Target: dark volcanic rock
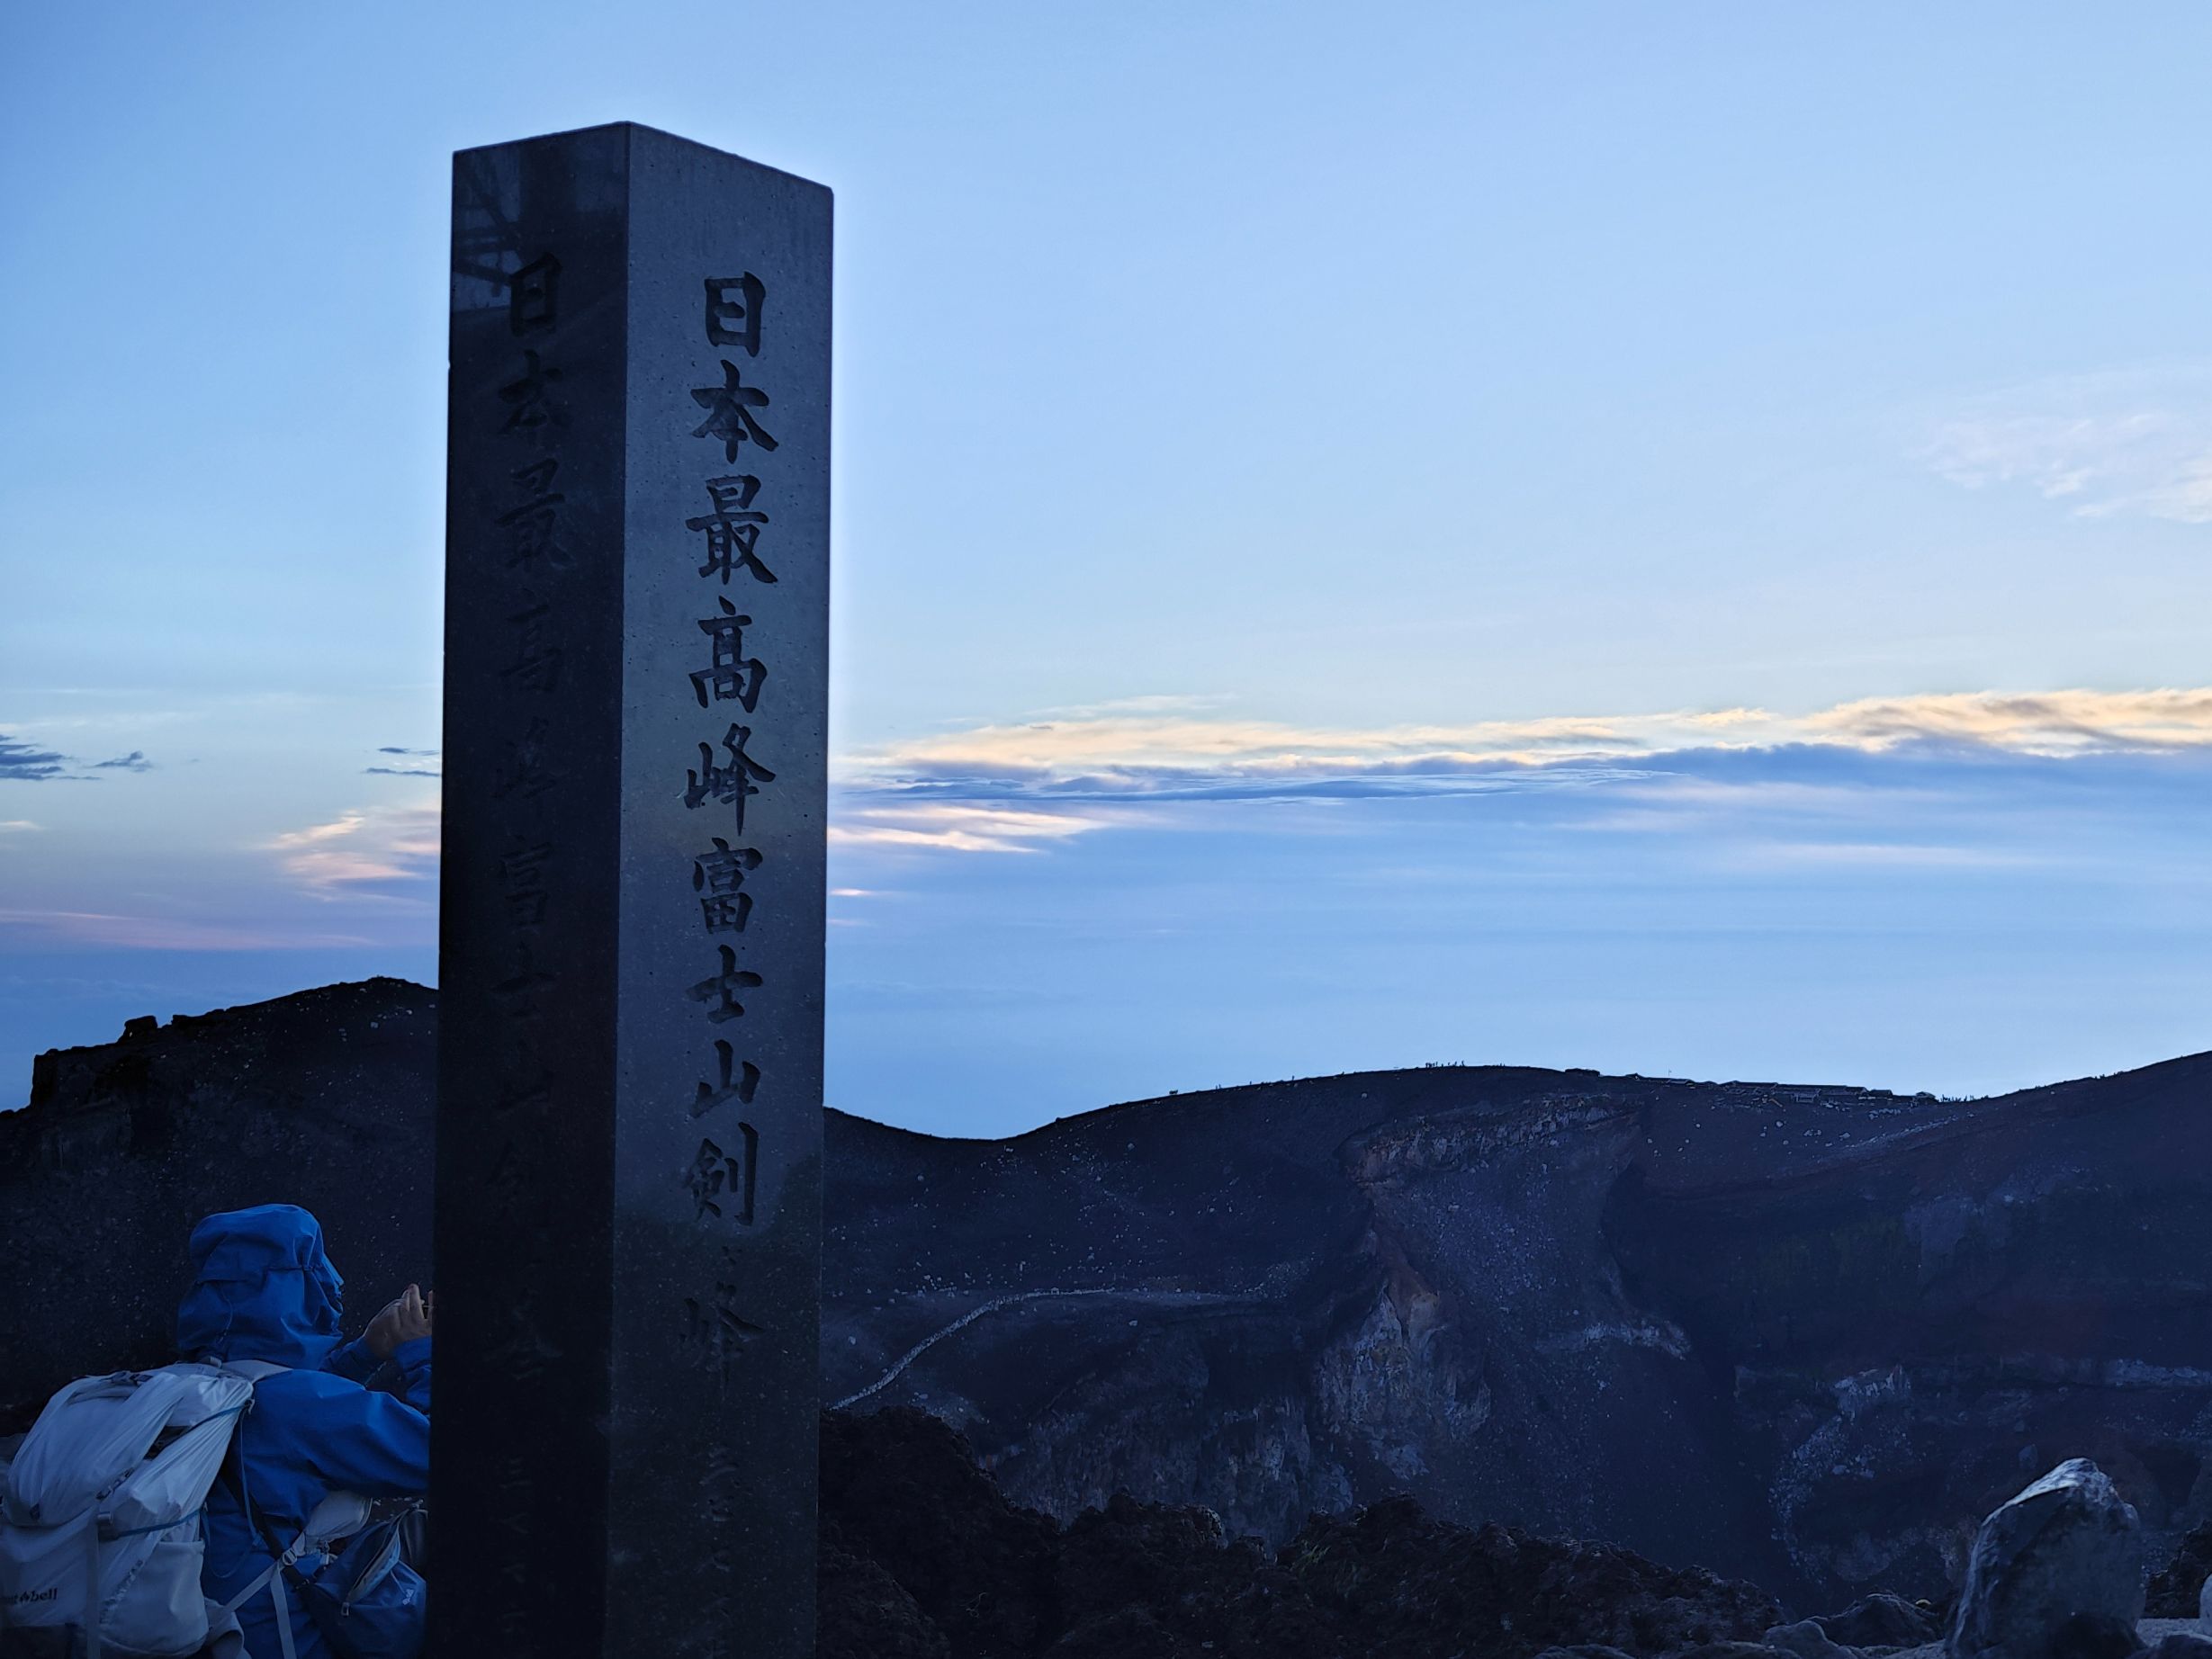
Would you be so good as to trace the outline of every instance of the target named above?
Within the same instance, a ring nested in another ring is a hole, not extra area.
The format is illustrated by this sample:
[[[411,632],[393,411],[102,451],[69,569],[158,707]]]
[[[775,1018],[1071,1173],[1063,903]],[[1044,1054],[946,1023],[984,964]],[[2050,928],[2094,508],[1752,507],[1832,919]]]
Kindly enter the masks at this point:
[[[825,1413],[821,1443],[823,1537],[853,1556],[877,1565],[903,1588],[963,1659],[990,1659],[1035,1653],[1056,1618],[1053,1572],[1057,1527],[1047,1517],[1010,1505],[974,1461],[972,1451],[953,1430],[922,1412],[907,1408],[867,1416]]]
[[[1875,1588],[1947,1597],[1981,1518],[2050,1459],[2092,1456],[2137,1507],[2161,1554],[2212,1508],[2212,1056],[1983,1101],[1502,1068],[1434,1068],[1259,1086],[1114,1107],[1004,1142],[936,1141],[832,1113],[827,1125],[824,1399],[918,1406],[957,1423],[1012,1498],[1066,1520],[1119,1492],[1220,1514],[1227,1532],[1288,1542],[1308,1515],[1410,1492],[1432,1516],[1619,1541],[1646,1556],[1757,1579],[1799,1606],[1836,1606]],[[361,1305],[426,1270],[433,993],[388,981],[331,989],[40,1059],[32,1109],[0,1116],[0,1330],[11,1337],[0,1396],[35,1397],[69,1376],[164,1351],[185,1227],[208,1207],[286,1197],[321,1212]]]
[[[1069,1632],[1052,1648],[1053,1653],[1121,1652],[1107,1644],[1130,1610],[1166,1609],[1166,1623],[1151,1614],[1164,1637],[1186,1644],[1249,1642],[1280,1606],[1283,1583],[1267,1570],[1267,1553],[1253,1540],[1227,1541],[1218,1517],[1200,1508],[1141,1504],[1119,1493],[1102,1510],[1083,1512],[1062,1534],[1054,1581],[1057,1609]]]
[[[0,1114],[0,1402],[35,1404],[72,1377],[172,1359],[175,1305],[190,1280],[184,1247],[193,1224],[211,1211],[277,1201],[300,1203],[317,1213],[347,1285],[348,1314],[361,1323],[409,1280],[430,1283],[429,1180],[436,1033],[434,991],[382,978],[173,1021],[157,1031],[138,1020],[118,1044],[40,1054],[28,1109]]]
[[[1833,1640],[1819,1622],[1808,1619],[1770,1628],[1761,1638],[1763,1644],[1800,1659],[1856,1659],[1853,1651]]]
[[[2156,1618],[2195,1618],[2205,1616],[2204,1597],[2208,1581],[2212,1579],[2212,1521],[2197,1525],[2179,1541],[2170,1563],[2151,1577],[2147,1588],[2146,1616]]]
[[[818,1551],[818,1659],[951,1659],[951,1649],[941,1630],[921,1610],[917,1601],[877,1563],[856,1556],[825,1529]]]
[[[1344,1518],[1316,1517],[1281,1553],[1296,1581],[1317,1605],[1344,1616],[1348,1631],[1373,1633],[1375,1654],[1533,1653],[1548,1646],[1599,1644],[1641,1653],[1669,1653],[1715,1641],[1750,1640],[1774,1623],[1780,1610],[1764,1592],[1695,1569],[1673,1571],[1610,1545],[1553,1542],[1491,1523],[1475,1531],[1431,1520],[1409,1498],[1397,1498]]]
[[[1441,1659],[1473,1653],[1521,1659],[1549,1647],[1600,1646],[1638,1656],[1754,1635],[1774,1620],[1775,1604],[1759,1591],[1700,1572],[1675,1572],[1611,1547],[1548,1541],[1495,1526],[1472,1531],[1427,1518],[1411,1500],[1397,1499],[1339,1520],[1315,1520],[1274,1556],[1254,1539],[1227,1540],[1211,1511],[1117,1499],[1065,1526],[1007,1502],[954,1431],[920,1412],[895,1410],[867,1416],[832,1412],[823,1417],[822,1654],[1051,1655],[1053,1659]]]
[[[2145,1610],[2143,1548],[2139,1519],[2102,1472],[2085,1459],[2064,1462],[1990,1514],[1976,1537],[1948,1646],[1955,1659],[2122,1659],[2137,1646],[2136,1628]]]
[[[959,1422],[1012,1495],[1065,1517],[1119,1490],[1216,1510],[1230,1529],[1285,1539],[1305,1514],[1406,1489],[1437,1515],[1618,1540],[1661,1560],[1703,1562],[1831,1607],[1875,1588],[1946,1599],[1982,1517],[2017,1489],[2037,1446],[2094,1455],[2164,1537],[2212,1507],[2212,1062],[2199,1060],[1971,1104],[1821,1090],[1444,1068],[1276,1085],[1117,1107],[1004,1143],[936,1143],[855,1121],[832,1125],[824,1362],[828,1397],[912,1401]]]
[[[1839,1613],[1818,1616],[1812,1620],[1832,1642],[1843,1646],[1878,1649],[1916,1646],[1935,1641],[1943,1634],[1943,1622],[1932,1610],[1923,1609],[1888,1592],[1876,1592],[1855,1602]]]

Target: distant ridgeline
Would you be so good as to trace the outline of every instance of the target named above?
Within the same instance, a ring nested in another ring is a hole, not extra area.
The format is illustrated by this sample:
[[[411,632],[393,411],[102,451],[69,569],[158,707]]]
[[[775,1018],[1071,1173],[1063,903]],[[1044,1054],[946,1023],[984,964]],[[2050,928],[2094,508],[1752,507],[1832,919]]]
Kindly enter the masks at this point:
[[[0,1399],[35,1398],[74,1374],[168,1359],[175,1305],[189,1279],[184,1246],[193,1222],[211,1210],[276,1200],[302,1203],[320,1216],[346,1282],[348,1318],[364,1320],[410,1278],[429,1283],[430,1169],[436,1028],[435,991],[382,978],[193,1018],[132,1019],[116,1044],[43,1053],[34,1061],[29,1108],[0,1115]]]
[[[1494,1068],[1425,1068],[1191,1094],[1104,1109],[1003,1142],[940,1141],[830,1114],[823,1357],[825,1403],[918,1404],[959,1425],[1012,1497],[1066,1516],[1122,1488],[1142,1498],[1209,1505],[1236,1531],[1287,1538],[1307,1513],[1409,1491],[1438,1515],[1615,1541],[1667,1563],[1703,1565],[1820,1604],[1862,1588],[1940,1592],[1983,1514],[2064,1456],[2094,1457],[2143,1513],[2156,1558],[2212,1505],[2212,1055],[1968,1104],[1858,1091]],[[427,1279],[436,993],[382,979],[169,1023],[134,1022],[117,1044],[40,1055],[29,1110],[0,1115],[0,1402],[34,1403],[67,1376],[164,1358],[187,1228],[208,1209],[284,1198],[322,1215],[357,1320],[408,1278]]]

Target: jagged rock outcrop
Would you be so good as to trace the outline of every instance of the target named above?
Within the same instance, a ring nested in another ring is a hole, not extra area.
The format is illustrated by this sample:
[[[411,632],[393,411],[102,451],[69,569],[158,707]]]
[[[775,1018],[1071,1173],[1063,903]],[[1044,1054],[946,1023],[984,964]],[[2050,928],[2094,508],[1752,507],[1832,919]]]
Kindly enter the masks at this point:
[[[2178,1541],[2170,1562],[2152,1576],[2146,1589],[2147,1611],[2151,1617],[2175,1618],[2200,1617],[2212,1626],[2212,1520],[2199,1523]]]
[[[1943,1634],[1943,1622],[1934,1606],[1912,1603],[1889,1592],[1877,1592],[1854,1602],[1839,1613],[1816,1617],[1812,1621],[1830,1641],[1843,1647],[1887,1650],[1921,1646],[1937,1640]]]
[[[955,1431],[921,1412],[896,1408],[877,1414],[826,1413],[823,1437],[822,1658],[1102,1659],[1441,1659],[1474,1653],[1520,1659],[1553,1646],[1601,1644],[1632,1655],[1668,1654],[1751,1637],[1773,1622],[1776,1604],[1761,1591],[1696,1570],[1673,1571],[1611,1546],[1551,1541],[1493,1525],[1474,1531],[1432,1520],[1409,1500],[1397,1499],[1339,1518],[1315,1518],[1279,1551],[1227,1534],[1211,1511],[1115,1498],[1065,1524],[1008,1503]]]
[[[1796,1607],[1838,1606],[1875,1589],[1941,1600],[1959,1578],[1980,1518],[2061,1455],[2091,1456],[2139,1510],[2158,1559],[2212,1509],[2212,1057],[1981,1101],[1504,1068],[1434,1068],[1259,1086],[1118,1106],[1002,1142],[941,1142],[832,1113],[827,1128],[824,1399],[919,1405],[958,1425],[1011,1497],[1066,1520],[1124,1490],[1285,1544],[1309,1514],[1408,1492],[1438,1518],[1617,1541],[1659,1561],[1704,1565],[1767,1585]],[[321,991],[41,1059],[33,1108],[0,1116],[0,1329],[12,1334],[1,1394],[162,1347],[185,1226],[203,1209],[284,1197],[317,1208],[360,1296],[425,1274],[434,995],[391,981]]]
[[[40,1054],[27,1109],[0,1116],[0,1401],[40,1399],[71,1376],[169,1359],[176,1300],[189,1280],[183,1247],[194,1221],[210,1211],[278,1200],[307,1204],[322,1220],[355,1310],[365,1318],[395,1287],[430,1280],[429,1183],[436,1033],[436,992],[400,981],[373,979],[196,1018],[133,1021],[117,1044]]]

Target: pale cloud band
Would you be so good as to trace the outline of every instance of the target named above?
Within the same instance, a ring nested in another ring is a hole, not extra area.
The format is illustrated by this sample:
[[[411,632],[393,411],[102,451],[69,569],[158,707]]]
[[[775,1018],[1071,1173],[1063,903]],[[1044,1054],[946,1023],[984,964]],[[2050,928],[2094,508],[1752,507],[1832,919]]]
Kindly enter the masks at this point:
[[[134,950],[199,952],[249,952],[365,946],[373,941],[359,935],[305,930],[284,920],[266,927],[231,925],[143,912],[126,914],[50,909],[0,909],[0,937],[13,935],[62,945],[103,946]]]
[[[1103,828],[1169,825],[1176,803],[1293,800],[1336,801],[1611,789],[1634,800],[1663,789],[1678,808],[1711,807],[1719,785],[1678,776],[1682,758],[1801,749],[1869,757],[1938,754],[2067,761],[2104,755],[2212,754],[2212,687],[2127,691],[1983,692],[1863,699],[1795,715],[1756,708],[1361,728],[1306,727],[1156,705],[1116,705],[1016,723],[985,724],[851,754],[838,764],[832,846],[863,852],[1033,853]],[[353,810],[267,843],[292,883],[319,896],[391,897],[434,879],[439,842],[436,803]],[[1781,806],[1803,786],[1775,781],[1757,786],[1764,805]]]
[[[953,804],[877,805],[850,803],[827,833],[832,846],[921,848],[969,852],[1022,852],[1038,850],[1039,846],[1100,826],[1105,820],[1094,817],[1079,818],[1061,813]]]
[[[1289,780],[1351,772],[1551,767],[1565,763],[1624,762],[1691,749],[1749,750],[1812,744],[1879,753],[1910,744],[1965,745],[2004,753],[2053,757],[2212,747],[2212,688],[2120,692],[1970,693],[1857,700],[1802,715],[1755,708],[1374,728],[1303,728],[1261,721],[1198,716],[1119,714],[982,726],[859,752],[840,767],[843,782],[856,787],[895,787],[957,777],[1051,788],[1090,783],[1127,794],[1196,779]]]
[[[986,724],[856,753],[840,764],[833,841],[861,847],[968,852],[1033,851],[1078,833],[1115,825],[1168,825],[1176,803],[1342,801],[1610,790],[1646,799],[1655,791],[1708,804],[1715,785],[1683,776],[1687,762],[1798,751],[1868,761],[1937,756],[2060,762],[2118,755],[2212,755],[2212,688],[2127,691],[1984,692],[1861,699],[1801,714],[1752,708],[1371,728],[1315,728],[1213,714],[1110,708],[1016,723]],[[1756,786],[1764,805],[1774,806],[1801,785],[1773,780]]]
[[[275,836],[268,845],[288,877],[297,885],[321,897],[374,894],[381,889],[435,879],[439,851],[440,815],[436,803],[350,810],[329,821]]]

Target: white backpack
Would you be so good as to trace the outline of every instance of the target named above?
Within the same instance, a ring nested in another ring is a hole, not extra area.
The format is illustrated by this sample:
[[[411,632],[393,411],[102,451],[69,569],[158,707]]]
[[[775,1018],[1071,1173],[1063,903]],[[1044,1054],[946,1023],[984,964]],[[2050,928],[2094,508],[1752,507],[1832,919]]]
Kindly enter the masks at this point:
[[[212,1365],[179,1363],[151,1370],[79,1379],[54,1394],[17,1450],[0,1490],[0,1630],[75,1631],[85,1659],[172,1659],[198,1652],[210,1639],[211,1610],[202,1596],[202,1507],[254,1385],[249,1379]]]
[[[366,1524],[371,1504],[358,1493],[334,1491],[319,1502],[295,1540],[226,1606],[206,1602],[202,1593],[204,1503],[256,1382],[288,1368],[271,1362],[188,1363],[79,1379],[53,1395],[8,1465],[0,1465],[0,1629],[50,1630],[84,1659],[176,1659],[199,1653],[215,1633],[237,1630],[236,1609],[265,1590],[274,1599],[279,1645],[292,1659],[292,1632],[283,1569],[328,1551]],[[89,1617],[88,1591],[99,1584],[99,1617]]]

